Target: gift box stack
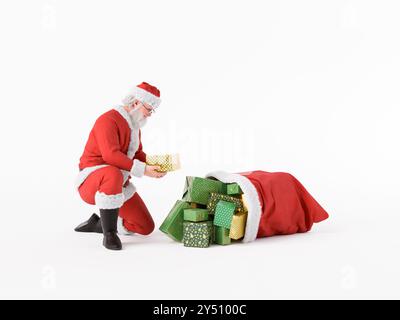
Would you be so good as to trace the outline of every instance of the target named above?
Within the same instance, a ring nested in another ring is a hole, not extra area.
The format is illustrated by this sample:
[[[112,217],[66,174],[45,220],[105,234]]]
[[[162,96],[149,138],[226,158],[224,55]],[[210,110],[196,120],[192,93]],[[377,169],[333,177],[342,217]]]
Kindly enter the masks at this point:
[[[243,193],[238,184],[234,183],[226,184],[216,180],[198,177],[186,177],[185,187],[182,199],[177,201],[161,226],[160,230],[176,241],[181,242],[187,247],[193,247],[204,248],[209,247],[212,243],[222,245],[232,244],[232,240],[241,240],[244,236],[247,217],[247,210],[243,200]]]

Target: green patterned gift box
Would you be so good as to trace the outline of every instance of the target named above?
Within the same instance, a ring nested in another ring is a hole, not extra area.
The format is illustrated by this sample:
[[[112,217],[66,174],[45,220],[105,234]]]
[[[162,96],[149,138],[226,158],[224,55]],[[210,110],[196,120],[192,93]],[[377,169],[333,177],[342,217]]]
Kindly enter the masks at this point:
[[[229,195],[239,195],[243,194],[243,193],[240,187],[237,183],[226,184],[228,185],[226,186],[227,192],[225,192]]]
[[[183,195],[182,200],[189,202],[192,202],[200,204],[207,205],[211,193],[224,193],[226,190],[226,185],[218,180],[207,179],[207,178],[194,177],[188,176],[190,177],[186,177],[186,181]]]
[[[227,245],[231,244],[231,239],[229,235],[230,231],[231,230],[222,227],[216,226],[214,226],[213,238],[213,242],[220,245]]]
[[[209,220],[209,214],[207,209],[196,208],[192,208],[190,209],[185,209],[184,212],[184,219],[185,221],[196,222],[200,222]]]
[[[220,200],[217,204],[215,211],[214,224],[214,225],[222,227],[228,229],[230,229],[233,218],[234,213],[235,215],[236,208],[236,204],[228,201]]]
[[[210,246],[213,233],[213,225],[212,221],[200,222],[186,222],[186,220],[183,224],[183,243],[185,247],[191,247],[206,248]]]
[[[183,232],[184,210],[191,208],[190,204],[184,201],[178,200],[173,207],[167,217],[162,224],[159,229],[170,237],[174,240],[181,242],[183,238]]]
[[[209,200],[207,204],[207,210],[208,208],[210,214],[214,214],[215,212],[216,207],[219,201],[221,200],[234,203],[236,206],[238,212],[244,212],[244,208],[242,200],[238,198],[232,196],[216,193],[212,193]]]

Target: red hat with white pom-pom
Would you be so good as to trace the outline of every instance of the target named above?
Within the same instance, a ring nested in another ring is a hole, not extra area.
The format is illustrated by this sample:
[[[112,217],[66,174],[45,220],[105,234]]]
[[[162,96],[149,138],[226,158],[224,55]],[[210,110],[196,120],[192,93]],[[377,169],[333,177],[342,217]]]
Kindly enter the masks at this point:
[[[154,109],[158,108],[161,102],[160,95],[160,91],[154,86],[153,86],[146,82],[142,82],[142,83],[138,85],[131,90],[130,91],[127,96],[123,101],[126,105],[133,101],[132,100],[132,99],[136,99],[151,106]]]

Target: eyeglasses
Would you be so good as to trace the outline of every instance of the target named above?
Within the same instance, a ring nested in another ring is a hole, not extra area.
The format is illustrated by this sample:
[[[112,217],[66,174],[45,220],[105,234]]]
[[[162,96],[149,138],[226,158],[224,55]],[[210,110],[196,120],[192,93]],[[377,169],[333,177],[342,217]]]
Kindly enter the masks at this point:
[[[150,108],[146,107],[144,103],[142,101],[141,103],[142,105],[146,110],[147,111],[151,114],[155,113],[155,110],[152,108]]]

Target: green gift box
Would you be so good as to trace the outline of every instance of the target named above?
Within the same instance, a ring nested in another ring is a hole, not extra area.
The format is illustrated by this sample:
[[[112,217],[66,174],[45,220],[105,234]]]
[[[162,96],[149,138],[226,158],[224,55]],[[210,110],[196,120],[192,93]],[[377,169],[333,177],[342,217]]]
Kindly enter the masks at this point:
[[[186,177],[186,181],[183,195],[182,200],[189,202],[192,202],[200,204],[207,205],[211,193],[222,193],[226,191],[226,187],[225,184],[217,180],[208,179],[206,178],[194,177],[188,176],[190,177]]]
[[[210,246],[212,237],[213,229],[213,225],[211,221],[201,222],[186,222],[186,220],[183,224],[183,243],[185,247],[191,247],[206,248]]]
[[[228,185],[226,186],[227,192],[225,192],[229,195],[239,195],[243,194],[243,193],[240,187],[237,183],[226,184]]]
[[[242,200],[238,198],[232,196],[216,193],[212,193],[209,200],[207,204],[207,210],[208,208],[210,214],[214,214],[215,212],[216,207],[219,201],[221,200],[234,203],[236,206],[238,212],[243,212],[245,211]]]
[[[184,210],[190,208],[190,204],[184,201],[178,200],[162,224],[159,229],[170,237],[174,240],[181,242],[183,238],[183,228],[184,214]]]
[[[215,211],[214,224],[214,225],[226,228],[226,229],[230,229],[233,217],[235,213],[236,209],[236,205],[235,203],[222,200],[220,200],[217,204]]]
[[[229,235],[230,232],[229,229],[217,226],[214,226],[214,230],[213,234],[214,234],[213,238],[213,242],[220,245],[226,245],[231,244],[231,239]]]
[[[209,216],[208,211],[207,209],[196,208],[193,208],[189,209],[185,209],[184,212],[184,220],[187,221],[196,222],[200,222],[209,220]]]

